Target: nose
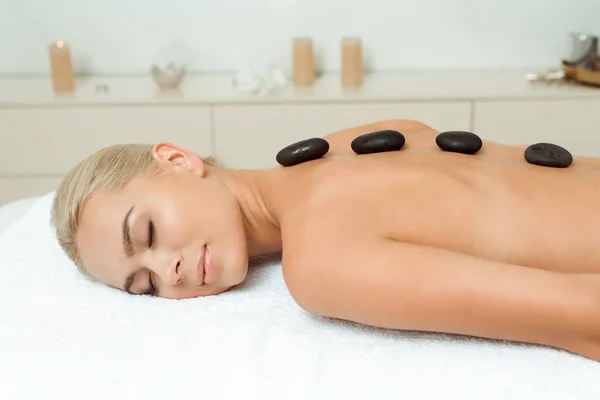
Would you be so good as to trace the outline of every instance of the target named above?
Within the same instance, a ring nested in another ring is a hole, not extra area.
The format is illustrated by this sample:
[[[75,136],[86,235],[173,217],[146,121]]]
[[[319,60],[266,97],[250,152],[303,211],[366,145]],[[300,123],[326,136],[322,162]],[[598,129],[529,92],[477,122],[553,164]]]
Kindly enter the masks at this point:
[[[182,259],[181,255],[165,254],[160,255],[156,254],[155,255],[150,263],[149,268],[156,274],[157,274],[162,282],[167,285],[176,285],[183,279],[182,263]]]

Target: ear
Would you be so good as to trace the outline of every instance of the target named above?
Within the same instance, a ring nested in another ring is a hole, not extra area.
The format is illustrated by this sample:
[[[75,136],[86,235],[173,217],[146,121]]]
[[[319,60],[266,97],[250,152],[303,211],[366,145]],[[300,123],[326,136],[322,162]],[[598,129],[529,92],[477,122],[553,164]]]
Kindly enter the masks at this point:
[[[197,175],[203,176],[205,172],[205,166],[203,161],[193,152],[182,148],[170,143],[163,143],[165,142],[154,145],[152,150],[153,156],[166,170],[172,169],[177,170],[187,170],[191,171]]]

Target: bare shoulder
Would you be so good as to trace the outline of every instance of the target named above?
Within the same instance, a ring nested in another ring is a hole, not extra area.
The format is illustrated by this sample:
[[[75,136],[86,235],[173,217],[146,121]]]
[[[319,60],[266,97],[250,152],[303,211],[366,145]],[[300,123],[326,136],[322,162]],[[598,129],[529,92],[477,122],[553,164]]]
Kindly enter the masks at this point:
[[[355,138],[361,135],[382,130],[395,130],[400,132],[406,136],[407,140],[405,147],[415,147],[420,148],[422,144],[420,139],[426,140],[426,143],[436,145],[432,140],[438,132],[432,127],[420,121],[403,119],[391,119],[353,127],[335,132],[324,137],[330,143],[330,152],[343,153],[350,151],[349,143]]]
[[[361,233],[349,228],[334,209],[329,212],[319,205],[312,205],[309,200],[302,210],[297,211],[293,217],[287,219],[282,228],[283,247],[282,256],[282,266],[285,282],[294,300],[303,308],[316,313],[318,312],[312,309],[311,302],[314,297],[314,292],[319,289],[313,284],[326,266],[340,265],[339,250],[351,241],[348,237],[353,235],[358,238]]]
[[[335,137],[347,135],[359,135],[371,132],[390,129],[405,132],[415,132],[432,131],[436,129],[420,121],[407,119],[389,119],[361,125],[341,130],[328,135],[328,137]]]
[[[405,136],[406,140],[403,150],[439,150],[435,141],[436,137],[441,131],[420,121],[403,119],[391,119],[354,127],[335,132],[324,137],[330,143],[330,153],[335,153],[339,154],[352,152],[350,148],[350,144],[353,139],[364,134],[384,130],[394,130],[400,132]],[[485,137],[481,137],[484,144],[483,148],[477,153],[480,155],[486,154],[503,158],[523,159],[523,152],[527,145],[510,145],[486,140]],[[583,160],[578,160],[580,164],[585,163],[589,164],[589,161]]]

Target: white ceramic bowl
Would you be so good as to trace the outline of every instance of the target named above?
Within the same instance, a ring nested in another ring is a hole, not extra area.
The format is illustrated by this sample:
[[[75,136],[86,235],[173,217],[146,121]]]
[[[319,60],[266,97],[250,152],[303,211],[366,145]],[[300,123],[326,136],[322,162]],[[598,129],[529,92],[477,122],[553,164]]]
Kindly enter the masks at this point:
[[[177,66],[173,63],[169,63],[165,68],[161,68],[155,65],[152,66],[151,70],[151,74],[154,81],[160,89],[165,90],[170,90],[177,89],[185,75],[186,71],[184,66]]]

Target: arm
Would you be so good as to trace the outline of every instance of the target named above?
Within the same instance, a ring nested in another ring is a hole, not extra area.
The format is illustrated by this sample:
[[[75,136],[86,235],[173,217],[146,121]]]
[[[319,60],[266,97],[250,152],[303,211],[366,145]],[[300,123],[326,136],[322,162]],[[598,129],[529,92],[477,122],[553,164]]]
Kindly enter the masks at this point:
[[[386,328],[442,332],[548,345],[568,350],[600,360],[600,285],[597,277],[592,281],[583,276],[564,274],[486,260],[445,250],[398,242],[381,240],[370,244],[348,246],[319,268],[304,275],[304,284],[295,293],[296,300],[309,311],[318,314]]]

